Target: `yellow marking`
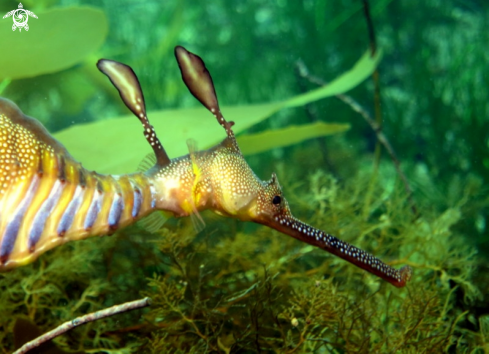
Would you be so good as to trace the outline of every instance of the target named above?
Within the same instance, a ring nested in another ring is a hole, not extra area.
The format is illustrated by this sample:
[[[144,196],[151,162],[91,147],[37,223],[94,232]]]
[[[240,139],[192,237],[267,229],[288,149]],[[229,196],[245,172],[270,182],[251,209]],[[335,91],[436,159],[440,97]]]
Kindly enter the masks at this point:
[[[199,213],[197,207],[202,197],[202,192],[196,187],[202,178],[202,170],[197,161],[196,154],[197,147],[195,140],[189,139],[187,143],[189,150],[189,154],[192,166],[192,169],[194,176],[190,197],[190,202],[186,198],[184,208],[190,215],[195,229],[198,233],[205,227],[205,223]]]
[[[201,198],[201,193],[197,191],[197,185],[202,177],[202,171],[197,161],[196,154],[196,142],[190,138],[187,142],[189,150],[189,154],[192,166],[192,170],[194,175],[194,177],[191,194],[191,200],[190,203],[194,204],[190,206],[191,210],[190,208],[189,212],[195,212],[196,206],[199,202]]]
[[[197,194],[197,185],[201,179],[202,177],[202,171],[201,169],[195,161],[195,154],[191,154],[190,157],[191,157],[192,165],[192,169],[195,177],[194,178],[192,189],[192,196],[194,204],[194,206],[198,204],[201,198],[201,194],[199,191]]]

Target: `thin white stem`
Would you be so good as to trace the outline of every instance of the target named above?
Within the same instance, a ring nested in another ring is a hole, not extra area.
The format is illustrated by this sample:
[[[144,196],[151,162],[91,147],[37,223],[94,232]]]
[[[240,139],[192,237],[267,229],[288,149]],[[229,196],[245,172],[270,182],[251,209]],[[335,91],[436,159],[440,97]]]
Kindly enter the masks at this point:
[[[23,354],[36,347],[78,326],[103,318],[112,316],[121,313],[145,307],[151,305],[151,299],[147,297],[142,299],[124,303],[117,305],[79,317],[64,323],[52,330],[41,335],[33,340],[26,343],[20,348],[12,354]]]

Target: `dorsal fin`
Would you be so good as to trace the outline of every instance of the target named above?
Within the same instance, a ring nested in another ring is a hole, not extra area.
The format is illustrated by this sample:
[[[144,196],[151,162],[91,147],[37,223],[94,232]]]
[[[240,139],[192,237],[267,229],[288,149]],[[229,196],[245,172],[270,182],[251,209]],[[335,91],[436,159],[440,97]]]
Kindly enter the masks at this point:
[[[145,137],[152,148],[156,157],[156,164],[160,167],[170,164],[170,160],[165,150],[161,144],[152,125],[150,124],[146,114],[145,104],[143,94],[137,77],[132,68],[127,65],[115,61],[104,59],[100,59],[97,64],[98,69],[107,76],[119,92],[122,99],[125,104],[143,124]]]
[[[149,153],[142,159],[138,166],[137,171],[143,173],[144,173],[151,169],[156,163],[156,158],[154,154]]]
[[[231,128],[235,124],[232,121],[228,122],[225,120],[220,110],[212,78],[203,61],[200,57],[188,51],[181,46],[175,46],[175,54],[182,76],[184,82],[189,90],[216,118],[221,126],[225,129],[227,134],[231,138],[235,136]]]

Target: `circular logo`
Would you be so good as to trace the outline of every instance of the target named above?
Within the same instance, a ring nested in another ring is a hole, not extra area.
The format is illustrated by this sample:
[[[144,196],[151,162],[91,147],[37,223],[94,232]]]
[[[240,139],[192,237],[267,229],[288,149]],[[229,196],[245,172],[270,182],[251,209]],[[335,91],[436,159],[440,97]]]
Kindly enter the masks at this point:
[[[22,9],[17,9],[13,15],[13,20],[14,24],[18,27],[24,27],[27,23],[28,19],[28,15],[26,11]]]

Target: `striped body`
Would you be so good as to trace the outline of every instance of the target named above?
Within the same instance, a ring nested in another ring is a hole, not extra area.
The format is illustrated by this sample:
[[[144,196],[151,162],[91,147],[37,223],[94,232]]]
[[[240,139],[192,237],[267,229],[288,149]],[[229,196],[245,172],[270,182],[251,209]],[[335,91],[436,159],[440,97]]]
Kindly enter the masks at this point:
[[[40,123],[25,115],[11,102],[0,98],[0,271],[29,263],[46,251],[65,242],[87,238],[93,236],[110,234],[116,230],[131,224],[155,210],[167,211],[178,217],[187,216],[200,210],[211,209],[222,215],[245,218],[250,202],[255,199],[257,189],[263,185],[243,159],[236,144],[228,138],[212,149],[173,159],[165,168],[154,167],[145,173],[137,173],[119,176],[103,175],[87,170],[74,160],[60,143],[50,136]]]
[[[0,243],[0,269],[5,269],[28,263],[45,251],[67,241],[82,239],[90,236],[109,234],[119,228],[127,225],[146,215],[154,209],[155,203],[154,189],[148,177],[140,173],[121,176],[102,175],[88,171],[72,158],[60,144],[50,137],[41,125],[30,118],[23,115],[17,107],[5,100],[0,100]]]

